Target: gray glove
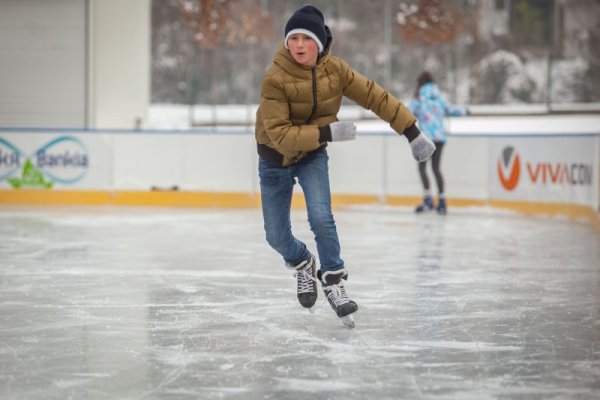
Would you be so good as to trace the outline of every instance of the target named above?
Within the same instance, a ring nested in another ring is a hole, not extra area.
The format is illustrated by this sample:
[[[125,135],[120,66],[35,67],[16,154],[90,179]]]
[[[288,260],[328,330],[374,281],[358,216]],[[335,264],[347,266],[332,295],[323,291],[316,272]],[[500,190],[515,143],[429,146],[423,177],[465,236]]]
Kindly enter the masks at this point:
[[[354,140],[356,137],[356,125],[352,122],[334,122],[328,125],[331,131],[331,135],[332,141],[343,141]]]
[[[410,142],[411,150],[414,158],[419,162],[427,161],[432,155],[436,148],[434,143],[424,134],[420,133],[415,139]]]

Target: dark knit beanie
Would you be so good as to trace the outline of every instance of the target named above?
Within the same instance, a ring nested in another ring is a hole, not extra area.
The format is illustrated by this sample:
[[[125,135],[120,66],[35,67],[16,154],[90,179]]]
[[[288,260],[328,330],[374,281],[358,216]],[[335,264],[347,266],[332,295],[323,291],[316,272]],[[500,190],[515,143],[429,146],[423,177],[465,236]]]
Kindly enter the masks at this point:
[[[325,27],[323,13],[315,7],[311,5],[305,5],[296,11],[289,19],[285,27],[285,45],[287,49],[287,41],[290,36],[297,33],[305,34],[315,40],[319,49],[319,53],[323,52],[327,41],[327,37]]]

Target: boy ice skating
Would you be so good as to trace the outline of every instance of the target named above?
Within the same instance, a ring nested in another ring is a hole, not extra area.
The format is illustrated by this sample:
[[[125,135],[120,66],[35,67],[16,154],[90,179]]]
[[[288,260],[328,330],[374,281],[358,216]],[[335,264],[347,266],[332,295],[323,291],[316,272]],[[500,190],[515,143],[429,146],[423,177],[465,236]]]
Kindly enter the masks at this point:
[[[340,254],[340,246],[335,222],[332,213],[328,166],[327,143],[332,142],[355,140],[356,128],[352,122],[341,122],[336,119],[344,96],[375,113],[397,132],[406,136],[410,143],[413,155],[419,162],[428,159],[435,149],[434,145],[415,125],[416,119],[405,106],[376,83],[359,74],[341,59],[331,55],[332,36],[320,10],[307,4],[297,10],[286,23],[285,38],[274,55],[272,63],[263,78],[255,132],[259,157],[259,172],[263,215],[267,243],[283,257],[286,265],[293,270],[297,281],[297,297],[302,306],[312,310],[317,299],[317,282],[321,285],[330,305],[346,325],[354,327],[353,315],[358,309],[357,304],[349,298],[344,282],[349,276]],[[290,216],[293,187],[297,180],[304,193],[310,227],[314,233],[320,266],[317,271],[317,261],[304,244],[292,234]]]

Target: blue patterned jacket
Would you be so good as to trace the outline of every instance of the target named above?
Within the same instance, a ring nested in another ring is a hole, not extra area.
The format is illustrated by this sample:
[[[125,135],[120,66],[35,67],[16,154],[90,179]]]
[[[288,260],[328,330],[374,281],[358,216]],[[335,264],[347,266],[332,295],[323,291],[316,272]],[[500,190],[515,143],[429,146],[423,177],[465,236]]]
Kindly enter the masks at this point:
[[[426,134],[433,142],[444,143],[447,141],[447,135],[444,124],[444,116],[463,116],[467,114],[466,108],[448,103],[441,94],[437,85],[431,81],[422,85],[418,93],[418,97],[413,97],[409,104],[409,108],[417,119],[420,130]]]

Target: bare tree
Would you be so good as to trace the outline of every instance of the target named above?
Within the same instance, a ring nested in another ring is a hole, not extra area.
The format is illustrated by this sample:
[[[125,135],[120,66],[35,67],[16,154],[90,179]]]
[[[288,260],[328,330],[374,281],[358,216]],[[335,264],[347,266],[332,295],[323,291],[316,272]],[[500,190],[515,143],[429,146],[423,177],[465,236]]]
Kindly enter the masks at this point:
[[[207,49],[217,49],[225,45],[233,45],[239,43],[260,43],[270,39],[273,35],[271,14],[267,11],[262,9],[259,0],[179,0],[181,15],[193,33],[193,40],[199,47]]]
[[[241,43],[250,45],[247,51],[251,52],[251,46],[262,43],[271,39],[273,35],[272,22],[272,17],[270,13],[262,8],[259,0],[179,0],[179,6],[182,17],[192,33],[192,39],[198,48],[206,50],[210,60],[211,82],[211,96],[213,106],[220,103],[218,92],[219,78],[219,72],[221,68],[221,57],[224,47],[237,45]],[[253,76],[252,53],[248,53],[248,60],[249,64],[246,72]],[[217,124],[216,108],[213,112],[212,124]]]
[[[403,40],[407,42],[416,42],[425,43],[431,45],[454,42],[457,37],[462,31],[465,25],[464,16],[453,7],[445,5],[443,0],[420,0],[418,5],[408,6],[402,3],[400,13],[398,13],[398,30]]]

